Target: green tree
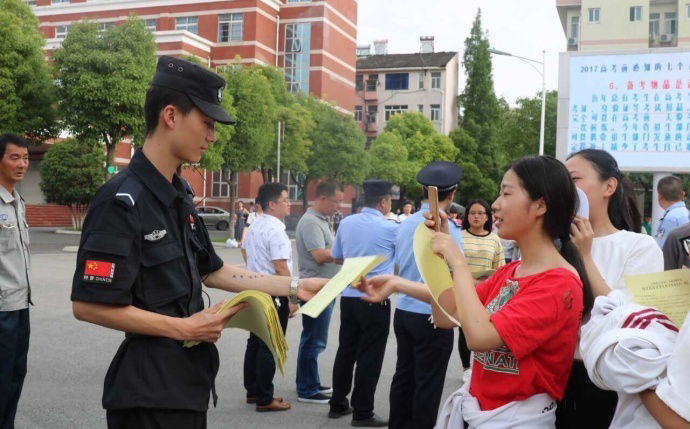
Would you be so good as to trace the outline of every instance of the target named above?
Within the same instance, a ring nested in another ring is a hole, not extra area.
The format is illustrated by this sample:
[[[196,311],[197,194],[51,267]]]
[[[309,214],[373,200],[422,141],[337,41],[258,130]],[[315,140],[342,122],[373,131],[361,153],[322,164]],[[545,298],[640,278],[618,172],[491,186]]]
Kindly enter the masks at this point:
[[[429,163],[435,161],[454,161],[459,153],[449,138],[438,133],[433,124],[424,114],[414,112],[394,115],[386,124],[385,133],[391,133],[397,135],[407,154],[406,164],[402,170],[405,174],[400,182],[396,182],[401,188],[401,199],[409,198],[418,199],[422,196],[420,187],[416,179],[416,173]],[[388,160],[372,158],[372,160],[378,160],[385,164]]]
[[[462,130],[453,132],[450,136],[459,152],[457,159],[458,165],[465,166],[472,180],[462,180],[482,185],[478,188],[468,188],[462,185],[457,197],[460,201],[464,201],[471,196],[462,192],[469,191],[473,194],[480,191],[486,193],[480,196],[488,200],[494,197],[497,193],[506,159],[497,138],[497,133],[505,103],[499,103],[494,91],[491,57],[489,51],[490,45],[487,33],[482,29],[481,18],[481,10],[478,11],[469,36],[465,41],[465,50],[463,58],[463,64],[467,78],[465,88],[457,100],[462,111],[460,123]],[[468,137],[474,141],[474,151],[467,151]],[[474,165],[476,170],[470,167]]]
[[[101,148],[93,142],[82,142],[75,139],[69,139],[62,142],[53,144],[45,155],[40,168],[41,181],[40,186],[47,202],[68,206],[71,213],[73,228],[80,230],[91,199],[103,182],[103,174],[102,167],[105,157]]]
[[[404,145],[400,136],[393,132],[383,132],[372,143],[369,150],[370,159],[375,162],[370,162],[369,178],[374,178],[387,180],[393,183],[398,184],[407,181],[408,177],[415,174],[410,167],[408,160],[408,152]]]
[[[539,147],[539,138],[541,119],[541,92],[534,97],[528,98],[518,98],[517,107],[504,113],[502,122],[499,132],[499,140],[508,161],[530,154],[537,154]],[[547,91],[545,112],[545,154],[555,156],[557,107],[558,96],[557,91]]]
[[[106,169],[113,164],[116,147],[123,139],[137,134],[141,136],[145,125],[143,111],[145,96],[156,68],[156,47],[154,36],[146,28],[142,20],[132,17],[126,23],[100,32],[97,23],[88,21],[72,24],[69,34],[60,48],[54,53],[55,65],[60,82],[59,97],[59,109],[65,125],[74,135],[85,141],[102,141],[106,148]],[[106,179],[111,175],[106,172]]]
[[[364,180],[369,169],[369,160],[368,153],[365,149],[365,138],[354,121],[352,116],[341,113],[333,106],[311,96],[302,98],[301,102],[311,113],[315,123],[315,127],[310,134],[311,145],[311,153],[306,162],[308,171],[302,186],[303,202],[307,207],[306,187],[311,180],[326,178],[336,179],[346,184],[359,185]]]
[[[281,172],[290,172],[294,179],[299,173],[304,174],[308,173],[307,159],[310,155],[312,142],[309,137],[316,125],[309,110],[294,101],[291,105],[278,107],[277,118],[281,125]],[[262,171],[265,183],[272,181],[275,175],[273,170],[277,164],[277,141],[271,147],[268,155],[262,164]]]
[[[45,41],[38,29],[38,20],[28,5],[19,0],[0,0],[0,74],[0,130],[11,131],[24,135],[36,144],[57,136],[58,130],[54,105],[56,98],[56,89],[43,49]]]

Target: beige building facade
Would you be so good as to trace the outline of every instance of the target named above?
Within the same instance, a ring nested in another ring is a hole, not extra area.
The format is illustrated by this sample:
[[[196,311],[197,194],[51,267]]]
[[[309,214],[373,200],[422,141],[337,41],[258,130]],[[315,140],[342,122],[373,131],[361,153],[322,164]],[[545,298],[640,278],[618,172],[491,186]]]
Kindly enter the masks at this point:
[[[556,0],[556,4],[563,29],[567,39],[567,50],[582,52],[601,51],[634,50],[653,48],[690,48],[690,1],[672,0]]]

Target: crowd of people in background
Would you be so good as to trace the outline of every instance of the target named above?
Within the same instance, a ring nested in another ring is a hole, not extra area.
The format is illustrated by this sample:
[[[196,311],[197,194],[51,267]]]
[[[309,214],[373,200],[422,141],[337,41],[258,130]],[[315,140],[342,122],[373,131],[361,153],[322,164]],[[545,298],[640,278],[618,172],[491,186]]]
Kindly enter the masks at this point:
[[[672,175],[658,182],[659,204],[665,211],[654,238],[643,229],[642,216],[629,178],[618,169],[615,159],[605,151],[589,149],[571,155],[564,164],[550,157],[529,157],[514,161],[504,178],[498,199],[491,205],[483,199],[468,200],[464,207],[456,203],[459,166],[436,161],[418,173],[424,199],[416,211],[412,201],[402,201],[393,214],[391,183],[378,180],[364,182],[364,203],[353,214],[342,217],[343,187],[331,180],[318,184],[315,203],[300,220],[296,232],[300,277],[333,277],[345,258],[385,253],[388,261],[374,269],[359,289],[348,288],[340,298],[340,331],[331,387],[322,385],[316,359],[328,343],[328,329],[335,302],[317,320],[304,315],[296,378],[299,402],[329,404],[330,419],[352,414],[352,426],[409,428],[482,427],[478,422],[496,421],[488,427],[624,428],[689,427],[687,409],[666,406],[674,394],[659,394],[648,388],[665,380],[620,374],[645,362],[644,352],[634,352],[623,361],[613,353],[590,350],[592,332],[616,331],[614,316],[634,305],[626,292],[624,275],[656,272],[690,266],[690,226],[682,182]],[[412,244],[416,225],[430,222],[427,186],[438,186],[443,232],[436,235],[433,249],[445,258],[454,275],[453,298],[434,302],[417,269]],[[392,317],[397,346],[395,372],[391,385],[389,421],[374,413],[374,398]],[[448,361],[452,351],[455,324],[450,317],[461,322],[457,344],[463,368],[461,388],[440,408]],[[579,204],[575,186],[585,193],[590,210],[586,217],[575,216]],[[619,378],[630,377],[634,386],[620,387]],[[393,314],[389,296],[398,293]],[[595,367],[599,378],[591,378]]]

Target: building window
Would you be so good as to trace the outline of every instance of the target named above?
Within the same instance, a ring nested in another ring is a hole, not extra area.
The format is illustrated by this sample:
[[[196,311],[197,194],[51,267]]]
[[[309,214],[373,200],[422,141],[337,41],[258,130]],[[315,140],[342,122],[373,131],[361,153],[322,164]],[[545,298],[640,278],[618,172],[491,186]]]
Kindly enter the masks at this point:
[[[676,13],[674,12],[667,12],[669,13],[665,13],[665,30],[666,34],[676,35]]]
[[[285,28],[286,33],[285,38],[285,62],[284,66],[285,74],[288,90],[292,93],[302,92],[309,93],[310,44],[311,40],[311,23],[303,23],[301,24],[287,24]]]
[[[430,117],[431,121],[436,122],[440,122],[440,111],[441,113],[440,105],[431,105],[430,108]]]
[[[228,183],[224,180],[222,171],[212,172],[212,197],[217,198],[230,198],[230,187]],[[235,194],[237,197],[237,188],[238,182],[236,179],[235,184]]]
[[[409,73],[396,73],[394,74],[390,73],[386,75],[386,81],[385,90],[405,90],[409,89]]]
[[[600,8],[590,8],[589,10],[588,8],[589,18],[589,22],[592,23],[599,23],[600,21]]]
[[[355,86],[356,91],[360,91],[362,90],[364,85],[363,82],[363,75],[356,75]]]
[[[441,87],[441,72],[432,72],[431,75],[431,88],[434,89],[440,89]]]
[[[238,41],[243,41],[243,13],[234,13],[232,14],[225,14],[219,15],[219,33],[218,40],[219,42]]]
[[[638,21],[642,21],[642,7],[640,6],[636,6],[634,7],[630,7],[630,21],[633,22]]]
[[[52,4],[57,4],[70,3],[70,0],[52,0],[51,3]],[[34,3],[35,5],[35,2]]]
[[[29,0],[25,2],[27,3],[25,4],[28,4],[30,6],[36,6],[36,0]]]
[[[690,4],[686,4],[686,17],[689,18],[690,18]]]
[[[146,19],[145,22],[146,29],[151,32],[156,31],[157,22],[156,19]]]
[[[424,106],[423,104],[419,104],[418,107],[418,111],[419,113],[423,113],[424,111]]]
[[[198,34],[198,17],[180,17],[176,18],[176,23],[175,30],[185,30],[189,32],[194,34]]]
[[[376,140],[376,136],[367,136],[366,138],[365,149],[367,150],[371,147],[372,143]]]
[[[55,26],[55,38],[58,39],[65,39],[69,31],[69,25],[63,25],[59,26]]]
[[[366,122],[369,123],[376,123],[376,119],[378,110],[378,106],[374,105],[371,105],[367,106],[367,113]]]
[[[378,78],[378,74],[369,74],[368,77],[366,85],[366,91],[369,92],[375,92],[377,89]]]
[[[306,2],[310,2],[313,0],[287,0],[287,3],[299,3]]]
[[[405,105],[391,105],[389,106],[385,106],[385,120],[386,122],[390,120],[390,118],[396,114],[401,113],[407,112],[409,106]]]
[[[419,73],[419,89],[423,89],[424,88],[424,84],[425,74],[426,73],[423,72]]]
[[[355,106],[354,113],[354,120],[357,122],[362,122],[363,106]]]
[[[655,40],[659,36],[660,32],[660,13],[651,13],[649,20],[649,27],[650,39]]]
[[[572,16],[571,19],[571,38],[579,39],[579,16]]]
[[[102,32],[106,31],[107,29],[111,28],[116,24],[113,22],[101,22],[103,23],[99,23],[99,31]]]

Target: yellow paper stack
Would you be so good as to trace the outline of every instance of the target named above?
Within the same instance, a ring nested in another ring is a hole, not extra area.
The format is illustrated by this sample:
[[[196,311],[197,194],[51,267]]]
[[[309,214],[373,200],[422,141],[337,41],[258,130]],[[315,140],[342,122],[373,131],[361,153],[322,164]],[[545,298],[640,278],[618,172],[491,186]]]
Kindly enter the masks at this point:
[[[287,355],[288,347],[286,339],[280,324],[279,318],[271,296],[261,291],[248,290],[239,293],[220,308],[219,313],[242,302],[247,302],[249,305],[235,314],[226,324],[224,328],[237,328],[252,332],[262,340],[270,350],[280,371],[284,375],[283,370]],[[183,347],[192,347],[200,343],[197,341],[186,341]]]

